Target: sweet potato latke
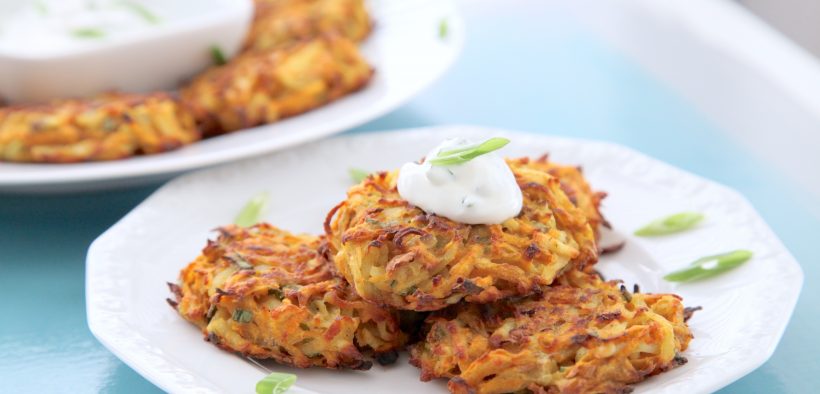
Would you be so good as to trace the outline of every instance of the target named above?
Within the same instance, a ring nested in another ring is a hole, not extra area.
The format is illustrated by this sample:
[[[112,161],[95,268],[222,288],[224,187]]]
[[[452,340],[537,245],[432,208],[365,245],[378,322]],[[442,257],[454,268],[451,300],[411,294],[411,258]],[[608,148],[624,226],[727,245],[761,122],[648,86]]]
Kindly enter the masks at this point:
[[[39,162],[60,163],[119,159],[140,154],[153,154],[171,150],[199,140],[200,136],[192,115],[173,96],[163,93],[145,95],[127,94],[105,94],[92,99],[62,100],[43,105],[0,108],[0,160],[20,162]]]
[[[332,368],[368,369],[372,364],[363,355],[372,352],[379,361],[395,361],[395,350],[404,345],[405,335],[400,331],[397,314],[359,298],[348,284],[334,275],[332,265],[325,260],[323,239],[315,236],[294,235],[266,224],[260,224],[250,228],[231,226],[222,227],[217,241],[210,241],[200,256],[181,272],[179,285],[169,284],[176,297],[170,302],[184,318],[200,327],[208,340],[224,349],[259,358],[272,358],[279,362],[303,368],[313,366]]]
[[[355,42],[361,41],[370,33],[372,26],[371,20],[363,0],[255,0],[256,5],[254,19],[245,44],[245,51],[264,51],[286,47],[303,40],[311,39],[326,33],[335,33]]]
[[[285,49],[257,54],[245,54],[220,67],[215,67],[205,72],[181,91],[183,99],[192,109],[197,120],[207,135],[223,133],[274,122],[280,119],[299,114],[325,104],[363,87],[371,78],[373,71],[360,54],[354,43],[342,37],[331,35],[326,35]]]
[[[348,191],[348,197],[328,215],[325,227],[337,268],[363,298],[402,309],[421,311],[437,310],[460,301],[486,303],[512,296],[524,296],[537,293],[564,271],[574,266],[581,268],[597,261],[596,236],[584,211],[575,206],[562,187],[561,181],[550,173],[546,160],[517,159],[507,161],[522,191],[524,201],[521,213],[499,225],[467,225],[424,212],[401,198],[396,189],[397,172],[380,173],[369,177]]]
[[[422,369],[422,380],[449,378],[448,388],[455,393],[474,393],[481,394],[531,391],[537,393],[622,393],[631,391],[630,385],[686,362],[679,353],[686,349],[692,336],[684,321],[684,309],[678,296],[665,294],[631,294],[616,282],[603,282],[595,275],[574,270],[565,274],[541,294],[524,299],[510,299],[490,304],[461,304],[435,313],[427,318],[427,338],[411,347],[411,363]]]

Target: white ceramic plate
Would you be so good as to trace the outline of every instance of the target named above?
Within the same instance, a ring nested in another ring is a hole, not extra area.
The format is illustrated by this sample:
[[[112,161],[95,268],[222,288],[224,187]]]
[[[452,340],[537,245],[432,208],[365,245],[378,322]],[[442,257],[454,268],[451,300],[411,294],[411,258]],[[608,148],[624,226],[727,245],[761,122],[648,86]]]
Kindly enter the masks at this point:
[[[362,51],[377,71],[374,78],[365,89],[319,109],[276,123],[202,141],[176,151],[150,156],[132,158],[119,161],[65,165],[0,163],[0,192],[57,192],[109,188],[164,179],[184,171],[249,157],[286,148],[346,130],[369,121],[397,107],[429,85],[449,67],[460,52],[465,32],[462,20],[451,0],[373,0],[368,3],[376,24],[373,34],[362,44]],[[447,36],[439,37],[439,27],[443,20],[447,22]]]
[[[176,280],[178,271],[198,254],[215,227],[230,222],[247,200],[261,191],[269,191],[273,199],[267,221],[292,231],[320,233],[325,213],[342,199],[351,183],[346,170],[351,167],[375,170],[396,168],[405,161],[416,160],[445,137],[465,136],[477,139],[501,134],[513,141],[502,153],[509,156],[538,156],[548,151],[556,162],[581,165],[595,188],[609,192],[603,211],[618,233],[629,241],[621,252],[603,257],[599,267],[607,278],[622,278],[628,283],[639,283],[644,292],[672,292],[683,295],[686,305],[705,307],[689,321],[695,338],[685,355],[690,363],[637,385],[638,392],[694,393],[715,391],[759,367],[774,351],[796,303],[804,277],[798,264],[746,200],[732,190],[617,145],[460,126],[453,126],[333,138],[276,154],[187,175],[168,183],[95,241],[89,251],[87,263],[87,309],[89,326],[96,337],[121,359],[160,388],[173,392],[252,392],[255,384],[265,373],[247,361],[203,341],[198,330],[180,318],[164,301],[170,295],[164,282]],[[293,392],[350,393],[373,392],[409,393],[445,391],[443,383],[419,383],[417,370],[403,356],[396,365],[364,372],[340,372],[272,367],[300,375]],[[663,274],[703,256],[742,248],[754,251],[753,260],[728,274],[702,282],[678,285],[661,280]],[[652,219],[681,211],[702,211],[708,219],[694,231],[656,239],[642,239],[631,236],[631,232]]]

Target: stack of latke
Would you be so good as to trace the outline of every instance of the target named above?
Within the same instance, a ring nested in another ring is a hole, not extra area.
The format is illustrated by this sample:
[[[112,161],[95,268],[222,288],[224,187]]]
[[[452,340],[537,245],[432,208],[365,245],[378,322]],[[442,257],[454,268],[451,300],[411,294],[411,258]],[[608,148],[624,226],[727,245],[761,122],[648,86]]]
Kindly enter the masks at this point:
[[[686,362],[682,355],[692,337],[686,324],[681,299],[677,295],[630,292],[618,281],[604,281],[593,268],[598,259],[598,226],[605,223],[598,210],[603,193],[594,193],[577,168],[557,165],[543,157],[537,160],[513,159],[507,161],[525,198],[521,214],[498,225],[466,225],[421,210],[399,197],[396,186],[397,171],[374,174],[349,190],[347,198],[328,214],[324,237],[294,236],[262,224],[246,229],[227,227],[181,275],[173,304],[186,319],[201,327],[206,338],[227,349],[258,357],[269,357],[290,365],[363,368],[369,365],[361,356],[369,353],[383,362],[396,360],[394,351],[407,346],[413,364],[421,369],[421,379],[449,378],[449,389],[455,393],[558,392],[627,393],[633,384]],[[424,319],[404,319],[421,313]]]
[[[127,94],[106,93],[93,98],[59,100],[43,105],[29,105],[0,108],[0,161],[61,163],[120,159],[136,155],[162,153],[210,137],[272,122],[316,108],[360,89],[370,81],[373,71],[355,45],[370,34],[372,23],[362,0],[256,0],[254,18],[242,52],[225,65],[211,67],[181,89],[181,95],[166,93]]]

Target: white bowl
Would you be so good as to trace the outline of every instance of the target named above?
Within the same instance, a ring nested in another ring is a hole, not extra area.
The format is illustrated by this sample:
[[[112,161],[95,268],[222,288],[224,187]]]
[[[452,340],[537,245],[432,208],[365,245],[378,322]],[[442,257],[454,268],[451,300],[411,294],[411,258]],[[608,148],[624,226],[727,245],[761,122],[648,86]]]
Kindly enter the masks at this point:
[[[182,82],[213,63],[211,47],[218,46],[227,57],[238,51],[249,25],[253,11],[252,0],[178,0],[174,1],[144,0],[140,4],[159,6],[163,12],[161,21],[155,25],[145,27],[141,30],[86,40],[79,45],[58,45],[45,41],[33,42],[27,46],[0,44],[0,97],[11,103],[40,102],[58,98],[87,96],[110,90],[137,92],[174,89]],[[21,7],[31,6],[32,1],[0,0],[0,27],[4,18]],[[55,22],[59,25],[64,21],[60,19]]]

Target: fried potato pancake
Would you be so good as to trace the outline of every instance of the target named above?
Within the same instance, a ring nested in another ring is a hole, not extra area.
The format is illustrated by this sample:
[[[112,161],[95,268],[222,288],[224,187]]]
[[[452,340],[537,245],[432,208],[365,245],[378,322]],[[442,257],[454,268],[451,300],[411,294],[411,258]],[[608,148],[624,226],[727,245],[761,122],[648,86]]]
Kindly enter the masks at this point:
[[[303,368],[314,366],[332,368],[368,369],[372,364],[363,354],[372,353],[380,361],[394,361],[397,349],[404,345],[405,335],[400,331],[397,314],[360,298],[347,283],[335,275],[332,264],[327,261],[323,238],[309,235],[295,235],[266,224],[260,224],[247,229],[231,225],[219,229],[220,235],[215,241],[210,241],[201,254],[180,273],[179,285],[169,284],[176,298],[169,301],[185,319],[200,327],[207,339],[224,349],[259,358],[271,358],[281,363]]]
[[[372,22],[363,0],[256,0],[254,19],[244,46],[244,51],[265,51],[287,47],[301,41],[314,38],[326,33],[336,33],[356,43],[367,37],[372,28]]]
[[[90,99],[78,99],[62,100],[43,105],[15,106],[0,109],[0,161],[62,163],[121,159],[140,154],[153,154],[175,149],[199,140],[201,136],[191,113],[182,106],[175,97],[164,93],[154,93],[145,95],[110,93]]]
[[[267,53],[242,55],[223,66],[211,68],[182,90],[183,101],[192,109],[197,120],[206,135],[213,135],[274,122],[280,119],[299,114],[328,103],[363,87],[372,77],[373,71],[360,54],[354,43],[342,37],[326,35],[288,48]]]
[[[524,296],[539,292],[542,287],[548,285],[562,272],[574,266],[583,267],[597,261],[596,237],[584,212],[574,205],[562,188],[560,180],[549,173],[545,164],[522,159],[507,160],[523,194],[523,209],[519,215],[499,225],[467,225],[425,212],[400,198],[396,187],[397,171],[372,175],[348,191],[347,199],[329,213],[325,226],[337,269],[364,299],[398,308],[420,311],[437,310],[460,301],[486,303],[512,296]]]
[[[421,369],[421,379],[449,378],[448,388],[453,392],[483,394],[520,392],[549,393],[623,393],[631,391],[630,385],[687,362],[681,355],[693,336],[684,321],[684,309],[679,296],[668,294],[630,294],[618,281],[604,282],[595,275],[572,270],[541,294],[524,299],[510,299],[491,304],[461,304],[428,316],[426,339],[411,347],[411,363]]]
[[[560,180],[561,187],[573,203],[584,212],[588,219],[592,228],[596,233],[597,238],[600,234],[600,226],[609,226],[600,211],[601,202],[606,196],[606,192],[593,191],[591,187],[583,175],[580,167],[562,165],[549,161],[547,154],[535,160],[524,158],[517,159],[522,165],[526,165],[547,172]]]

